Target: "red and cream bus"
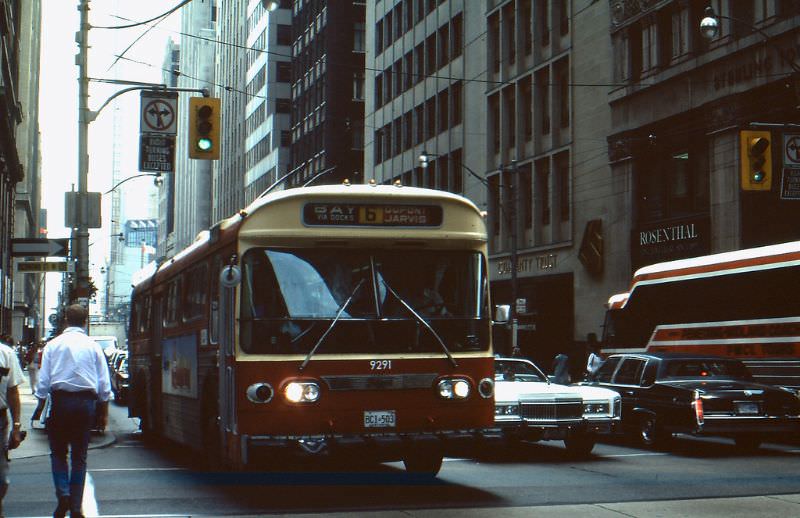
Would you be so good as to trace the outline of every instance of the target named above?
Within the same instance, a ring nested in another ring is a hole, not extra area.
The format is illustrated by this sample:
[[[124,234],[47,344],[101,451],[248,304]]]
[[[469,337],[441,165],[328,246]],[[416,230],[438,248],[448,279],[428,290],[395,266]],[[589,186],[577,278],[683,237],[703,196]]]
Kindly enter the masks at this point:
[[[740,358],[749,366],[755,378],[767,383],[794,388],[800,387],[800,297],[797,290],[800,285],[800,241],[649,265],[636,271],[629,291],[609,298],[603,345],[605,353],[639,350],[702,353]]]
[[[382,460],[403,460],[408,470],[436,474],[449,442],[472,437],[493,422],[493,362],[490,327],[486,229],[479,209],[466,198],[440,191],[398,186],[346,185],[294,188],[263,196],[242,211],[200,235],[194,244],[140,278],[133,287],[130,338],[131,415],[141,418],[143,433],[162,436],[200,451],[236,468],[256,462],[261,452],[274,448],[312,453],[366,447]]]

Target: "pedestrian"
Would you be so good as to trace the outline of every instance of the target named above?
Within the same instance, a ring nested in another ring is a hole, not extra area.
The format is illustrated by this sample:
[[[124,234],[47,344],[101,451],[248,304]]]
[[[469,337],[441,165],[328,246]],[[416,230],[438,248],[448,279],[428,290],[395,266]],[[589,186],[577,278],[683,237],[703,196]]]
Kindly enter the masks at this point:
[[[3,516],[2,502],[7,492],[9,484],[8,473],[9,469],[8,458],[8,451],[17,448],[24,438],[24,433],[21,429],[20,399],[18,387],[23,381],[24,377],[18,356],[10,346],[5,343],[0,343],[0,444],[2,448],[0,455],[0,516]],[[9,421],[9,411],[11,420]]]
[[[38,377],[41,361],[41,355],[42,353],[41,348],[37,342],[31,342],[26,353],[26,362],[32,395],[33,393],[34,395],[36,386],[38,382]]]
[[[551,379],[554,383],[561,384],[569,384],[571,381],[569,373],[569,357],[563,353],[559,353],[554,358],[552,367],[553,375]]]
[[[107,422],[108,402],[111,394],[108,368],[103,353],[98,344],[86,334],[88,311],[82,305],[74,304],[65,309],[66,328],[60,335],[49,341],[44,350],[38,384],[35,393],[41,404],[49,395],[51,399],[51,409],[46,425],[51,451],[51,468],[58,504],[53,517],[63,518],[69,510],[71,518],[84,517],[81,510],[86,474],[86,463],[90,431],[95,422],[103,429]],[[71,469],[66,459],[70,450]]]
[[[586,374],[587,378],[592,377],[604,360],[600,355],[600,345],[597,340],[597,337],[595,333],[589,333],[587,336],[587,347],[589,352],[587,357],[586,370]]]

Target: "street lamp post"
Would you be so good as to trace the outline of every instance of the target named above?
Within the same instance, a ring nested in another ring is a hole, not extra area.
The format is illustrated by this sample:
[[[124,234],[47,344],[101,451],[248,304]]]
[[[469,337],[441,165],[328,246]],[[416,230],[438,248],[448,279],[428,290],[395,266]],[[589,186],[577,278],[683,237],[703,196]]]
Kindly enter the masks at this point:
[[[509,322],[511,333],[511,343],[512,355],[519,355],[518,337],[517,298],[518,294],[517,263],[518,248],[517,223],[518,190],[515,186],[518,176],[517,160],[511,160],[510,169],[512,177],[511,184],[507,187],[511,193],[511,200],[510,207],[506,211],[501,202],[499,210],[506,218],[510,234],[510,267],[511,301],[509,309]],[[441,156],[424,150],[419,155],[418,160],[422,169],[427,168],[432,158]],[[462,163],[455,161],[488,189],[489,185],[487,180]],[[502,171],[508,170],[501,166]]]
[[[700,22],[700,31],[703,37],[710,40],[717,36],[719,32],[719,19],[729,20],[749,28],[763,37],[765,42],[771,45],[778,54],[781,59],[796,73],[800,72],[800,65],[787,57],[784,51],[772,42],[770,36],[757,27],[746,21],[733,17],[717,14],[710,6],[705,8],[704,17]]]

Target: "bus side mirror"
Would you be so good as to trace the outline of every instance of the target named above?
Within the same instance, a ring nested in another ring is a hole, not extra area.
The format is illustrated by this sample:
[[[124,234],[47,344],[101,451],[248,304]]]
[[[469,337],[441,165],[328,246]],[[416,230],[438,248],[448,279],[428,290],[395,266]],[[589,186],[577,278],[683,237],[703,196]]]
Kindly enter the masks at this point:
[[[496,308],[495,318],[493,324],[505,324],[509,322],[510,316],[510,305],[497,305]]]

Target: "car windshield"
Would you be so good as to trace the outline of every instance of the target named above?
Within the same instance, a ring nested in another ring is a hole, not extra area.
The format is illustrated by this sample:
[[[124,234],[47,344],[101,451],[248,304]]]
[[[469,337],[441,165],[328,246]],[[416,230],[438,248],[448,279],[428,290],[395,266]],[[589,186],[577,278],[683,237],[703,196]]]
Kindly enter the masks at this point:
[[[527,362],[510,360],[495,360],[495,381],[528,382],[544,382],[546,381],[538,370],[532,365]]]
[[[240,345],[245,352],[259,354],[307,354],[317,346],[315,354],[380,352],[389,353],[418,352],[443,352],[442,342],[451,352],[487,350],[489,345],[488,328],[488,293],[485,260],[481,253],[468,251],[333,249],[282,249],[256,248],[245,253],[242,262],[243,277],[240,304]]]
[[[738,361],[723,359],[683,359],[679,360],[671,360],[667,362],[664,372],[664,377],[675,378],[726,378],[749,379],[751,376],[745,365]]]

